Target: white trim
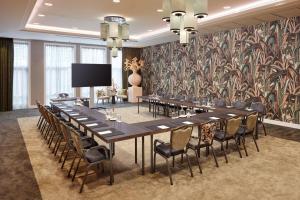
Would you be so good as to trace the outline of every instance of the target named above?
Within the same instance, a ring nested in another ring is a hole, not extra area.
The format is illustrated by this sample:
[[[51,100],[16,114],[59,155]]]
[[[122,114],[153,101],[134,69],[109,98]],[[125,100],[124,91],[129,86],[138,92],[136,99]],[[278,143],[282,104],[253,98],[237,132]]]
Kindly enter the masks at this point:
[[[290,123],[281,121],[266,119],[264,119],[264,122],[268,124],[271,124],[281,126],[287,127],[291,128],[300,129],[300,124]]]

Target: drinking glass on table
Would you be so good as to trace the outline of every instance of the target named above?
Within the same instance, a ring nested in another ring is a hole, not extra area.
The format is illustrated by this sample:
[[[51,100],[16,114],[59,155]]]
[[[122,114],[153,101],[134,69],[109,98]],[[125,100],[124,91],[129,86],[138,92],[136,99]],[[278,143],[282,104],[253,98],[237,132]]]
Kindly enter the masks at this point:
[[[117,114],[116,117],[117,122],[122,122],[121,119],[121,115],[119,114]]]
[[[181,109],[179,113],[180,116],[184,116],[185,114],[185,112],[182,105],[181,108]]]
[[[176,119],[178,117],[177,112],[174,112],[174,110],[171,114],[171,118],[174,119]]]

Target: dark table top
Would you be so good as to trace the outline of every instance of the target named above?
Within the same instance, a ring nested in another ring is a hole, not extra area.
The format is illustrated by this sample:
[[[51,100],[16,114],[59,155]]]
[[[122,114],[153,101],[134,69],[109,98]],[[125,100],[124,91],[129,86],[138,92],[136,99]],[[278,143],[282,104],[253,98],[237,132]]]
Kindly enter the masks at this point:
[[[178,127],[186,125],[191,125],[198,126],[209,122],[223,120],[233,117],[232,114],[243,117],[253,113],[253,111],[241,110],[236,109],[232,108],[216,108],[208,112],[195,115],[188,118],[180,118],[174,119],[168,118],[155,120],[144,122],[130,124],[123,122],[119,122],[106,120],[106,115],[97,111],[84,106],[79,106],[61,103],[61,104],[56,103],[52,103],[52,106],[72,119],[78,123],[83,127],[104,141],[108,143],[126,140],[134,138],[139,137],[166,132]],[[104,135],[99,134],[98,132],[106,131],[109,130],[113,133]],[[97,123],[98,125],[94,127],[90,127],[87,125],[93,123]],[[77,120],[81,118],[89,118],[84,121]],[[215,117],[219,118],[218,120],[210,118]],[[159,128],[158,126],[163,126],[163,128]]]

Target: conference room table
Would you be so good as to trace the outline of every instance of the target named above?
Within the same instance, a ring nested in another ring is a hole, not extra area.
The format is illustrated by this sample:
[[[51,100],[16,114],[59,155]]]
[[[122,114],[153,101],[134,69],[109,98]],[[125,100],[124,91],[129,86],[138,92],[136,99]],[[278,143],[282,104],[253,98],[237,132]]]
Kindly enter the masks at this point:
[[[53,102],[51,104],[52,108],[64,115],[71,121],[77,122],[79,128],[83,128],[85,132],[90,132],[93,138],[95,136],[104,142],[108,144],[110,156],[110,184],[114,184],[113,161],[113,157],[115,153],[115,143],[121,141],[135,139],[135,163],[137,163],[137,139],[142,138],[142,151],[141,155],[142,159],[142,174],[145,174],[145,137],[150,135],[150,163],[152,173],[153,171],[153,136],[156,134],[172,131],[170,130],[187,125],[192,126],[198,126],[198,133],[200,133],[199,129],[203,124],[211,122],[216,122],[237,116],[243,117],[253,113],[253,111],[241,110],[230,108],[217,108],[212,110],[214,111],[199,114],[195,114],[189,117],[179,117],[175,119],[167,118],[162,119],[130,124],[123,122],[111,121],[106,119],[106,115],[88,107],[71,104]]]

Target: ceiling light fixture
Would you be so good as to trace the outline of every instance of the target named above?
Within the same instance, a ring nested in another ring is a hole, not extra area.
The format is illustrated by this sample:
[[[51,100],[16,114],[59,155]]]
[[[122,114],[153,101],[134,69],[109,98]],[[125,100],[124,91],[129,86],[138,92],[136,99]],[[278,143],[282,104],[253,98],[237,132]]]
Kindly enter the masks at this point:
[[[184,45],[189,43],[190,34],[197,34],[197,18],[200,19],[204,18],[208,15],[207,10],[208,4],[208,0],[197,0],[199,1],[191,0],[163,0],[163,13],[162,20],[166,22],[170,22],[170,31],[180,36],[180,43]]]
[[[226,10],[231,8],[231,6],[224,6],[223,8]]]
[[[49,7],[53,6],[53,4],[48,2],[44,3],[45,6],[49,6]]]
[[[39,17],[45,17],[45,15],[43,14],[38,14]]]
[[[114,3],[120,3],[120,0],[113,0]]]
[[[100,37],[103,41],[107,41],[107,47],[111,49],[112,58],[113,57],[117,57],[118,55],[118,49],[122,49],[123,41],[128,41],[129,39],[129,25],[124,17],[116,16],[106,16],[103,23],[101,23],[101,32]]]
[[[163,9],[157,9],[157,12],[163,12]]]

